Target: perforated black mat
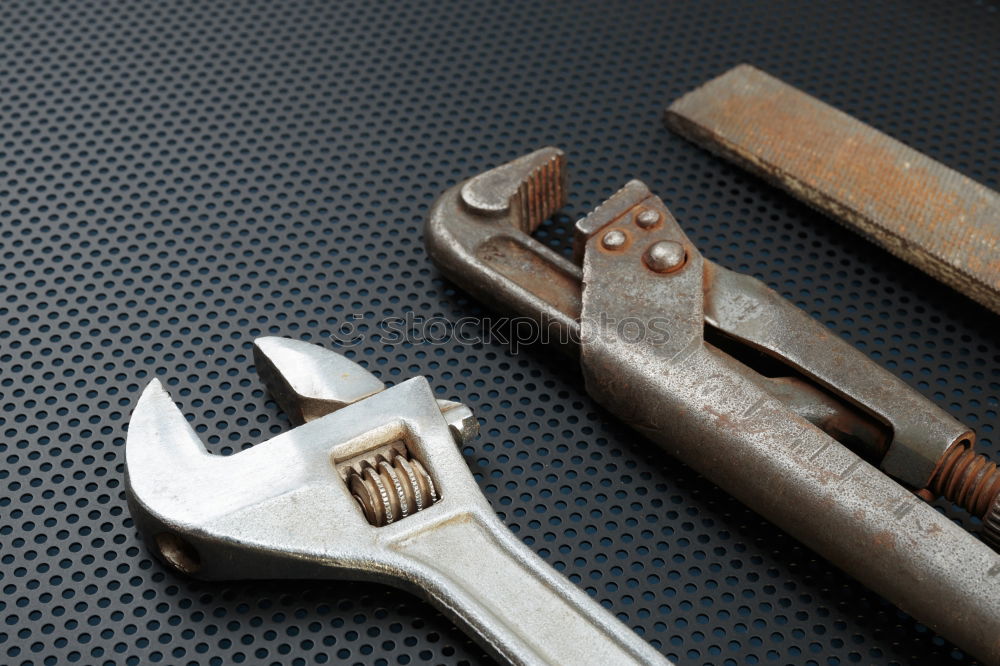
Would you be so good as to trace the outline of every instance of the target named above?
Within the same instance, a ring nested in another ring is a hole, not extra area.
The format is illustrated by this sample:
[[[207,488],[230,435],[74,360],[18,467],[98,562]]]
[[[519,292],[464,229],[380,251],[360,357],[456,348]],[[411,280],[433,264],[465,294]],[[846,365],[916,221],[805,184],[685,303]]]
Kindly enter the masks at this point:
[[[364,342],[349,353],[388,382],[426,374],[440,395],[472,404],[484,435],[465,451],[488,499],[519,537],[670,657],[683,664],[971,664],[960,652],[608,416],[586,396],[578,371],[539,347],[513,354],[502,344],[387,345],[377,322],[409,311],[452,319],[484,311],[430,267],[420,239],[422,219],[434,196],[456,181],[545,144],[568,150],[572,187],[567,212],[544,227],[540,236],[565,250],[571,221],[635,176],[650,183],[709,258],[761,278],[979,432],[985,451],[994,449],[1000,384],[999,319],[757,180],[667,133],[659,120],[665,103],[738,62],[750,62],[832,103],[993,188],[1000,188],[998,8],[995,3],[464,3],[172,3],[142,0],[115,4],[7,2],[0,5],[0,509],[0,662],[12,664],[484,663],[480,649],[421,600],[383,586],[329,582],[195,583],[164,569],[143,549],[126,511],[122,481],[126,423],[141,388],[159,376],[214,452],[231,453],[289,427],[254,378],[249,345],[258,334],[285,335],[327,344],[344,323],[361,314]]]

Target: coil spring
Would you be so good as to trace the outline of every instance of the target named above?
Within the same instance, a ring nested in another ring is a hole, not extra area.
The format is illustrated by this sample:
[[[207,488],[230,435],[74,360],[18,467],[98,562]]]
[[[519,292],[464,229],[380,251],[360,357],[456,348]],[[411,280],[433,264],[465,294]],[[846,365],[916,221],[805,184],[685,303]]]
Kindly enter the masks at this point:
[[[961,442],[948,450],[943,457],[930,483],[929,487],[935,494],[961,506],[977,517],[984,517],[994,500],[1000,493],[1000,469],[981,454],[976,453],[968,442]]]
[[[418,460],[393,451],[386,455],[379,455],[374,461],[361,463],[360,469],[352,469],[348,481],[349,490],[361,507],[367,520],[374,526],[385,526],[428,507],[438,500],[438,495],[430,476]]]

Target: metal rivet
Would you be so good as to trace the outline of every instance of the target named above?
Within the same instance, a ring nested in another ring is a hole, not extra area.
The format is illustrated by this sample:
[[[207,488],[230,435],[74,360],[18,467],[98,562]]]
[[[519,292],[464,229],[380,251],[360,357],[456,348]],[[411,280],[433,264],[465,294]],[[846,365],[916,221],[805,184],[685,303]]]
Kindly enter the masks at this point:
[[[622,248],[625,244],[627,239],[625,234],[619,230],[611,230],[604,234],[602,240],[602,244],[605,249],[614,250]]]
[[[653,227],[660,221],[661,217],[657,211],[649,209],[644,209],[636,215],[635,220],[636,224],[640,227],[646,229]]]
[[[647,266],[654,271],[661,273],[669,273],[677,270],[685,264],[686,251],[680,243],[673,241],[666,240],[653,243],[646,251],[643,258]]]

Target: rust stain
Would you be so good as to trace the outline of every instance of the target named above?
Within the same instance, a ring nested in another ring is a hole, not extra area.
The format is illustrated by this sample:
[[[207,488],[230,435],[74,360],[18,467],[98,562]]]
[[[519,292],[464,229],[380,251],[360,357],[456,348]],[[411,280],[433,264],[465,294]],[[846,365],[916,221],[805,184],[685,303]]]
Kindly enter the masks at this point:
[[[874,534],[872,544],[877,548],[885,550],[895,550],[897,545],[896,540],[892,532],[888,531],[879,531]]]
[[[582,298],[581,285],[577,279],[560,271],[530,249],[513,239],[506,237],[495,237],[476,248],[475,255],[481,260],[499,273],[510,279],[542,300],[554,306],[560,311],[575,319],[579,319],[582,308]]]
[[[876,240],[897,255],[1000,313],[1000,195],[850,116],[750,66],[739,66],[678,100],[668,109],[667,122],[673,129],[777,183],[796,196]]]
[[[774,165],[827,195],[862,210],[871,216],[894,221],[896,232],[903,236],[912,233],[927,235],[927,226],[950,225],[949,234],[953,236],[974,235],[982,232],[972,221],[988,204],[983,198],[965,199],[946,182],[940,169],[928,168],[915,162],[908,148],[856,121],[846,123],[840,113],[792,88],[784,85],[778,95],[765,97],[735,94],[726,98],[705,117],[719,134],[740,145],[753,146]],[[991,263],[1000,272],[1000,257]]]

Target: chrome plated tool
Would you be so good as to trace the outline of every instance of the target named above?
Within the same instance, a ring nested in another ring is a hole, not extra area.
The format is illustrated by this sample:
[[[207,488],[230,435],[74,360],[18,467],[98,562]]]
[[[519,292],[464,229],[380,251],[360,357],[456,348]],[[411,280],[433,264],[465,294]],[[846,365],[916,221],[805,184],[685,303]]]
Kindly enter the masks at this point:
[[[490,653],[513,664],[670,664],[663,656],[591,598],[551,568],[503,525],[483,496],[455,443],[475,438],[479,426],[468,407],[435,399],[426,378],[416,377],[389,388],[354,362],[314,344],[267,336],[254,342],[255,367],[273,397],[297,427],[227,458],[210,454],[157,379],[148,384],[133,412],[126,444],[127,495],[132,516],[153,552],[178,571],[202,579],[291,578],[363,579],[387,582],[421,594],[481,642]]]
[[[973,432],[759,281],[728,270],[702,257],[662,202],[640,181],[632,181],[576,224],[575,262],[557,253],[528,235],[565,203],[565,156],[556,148],[545,148],[458,184],[442,194],[431,209],[424,234],[430,256],[446,276],[493,307],[532,319],[580,362],[588,392],[612,412],[834,563],[986,663],[1000,665],[1000,556],[918,498],[943,493],[973,509],[1000,491],[997,467],[972,451]]]

